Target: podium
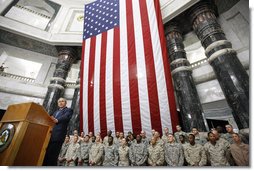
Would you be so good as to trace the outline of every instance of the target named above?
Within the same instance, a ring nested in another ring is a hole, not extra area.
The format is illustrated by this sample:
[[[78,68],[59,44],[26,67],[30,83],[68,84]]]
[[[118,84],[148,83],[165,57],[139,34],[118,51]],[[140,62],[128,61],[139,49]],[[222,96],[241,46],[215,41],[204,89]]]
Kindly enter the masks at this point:
[[[54,123],[48,114],[41,105],[36,104],[31,102],[32,103],[26,103],[10,105],[4,115],[0,123],[0,165],[5,166],[42,166],[46,150],[48,144],[50,139],[51,133]]]

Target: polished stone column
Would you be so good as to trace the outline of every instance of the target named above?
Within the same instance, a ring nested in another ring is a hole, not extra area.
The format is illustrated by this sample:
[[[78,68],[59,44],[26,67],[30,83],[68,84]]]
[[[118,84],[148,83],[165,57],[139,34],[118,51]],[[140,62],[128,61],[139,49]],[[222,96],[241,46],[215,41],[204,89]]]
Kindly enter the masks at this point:
[[[63,97],[64,91],[65,81],[68,74],[69,69],[70,69],[73,62],[77,57],[76,49],[75,49],[71,47],[59,47],[58,51],[59,51],[58,55],[58,59],[55,70],[53,76],[50,81],[50,83],[48,87],[48,92],[47,90],[46,96],[44,100],[43,105],[48,113],[51,115],[57,110],[57,100],[61,97]]]
[[[194,126],[200,130],[198,131],[207,131],[207,124],[204,115],[203,111],[197,91],[192,76],[192,72],[189,61],[187,60],[186,55],[184,48],[182,33],[176,23],[172,22],[166,25],[165,27],[167,46],[168,52],[169,52],[171,72],[173,78],[174,86],[180,110],[183,130],[189,133]]]
[[[236,51],[232,49],[232,44],[227,40],[223,31],[220,25],[216,19],[215,12],[213,9],[213,4],[208,0],[206,1],[202,1],[193,6],[190,10],[188,14],[190,18],[192,26],[201,42],[201,43],[205,50],[206,55],[210,64],[213,68],[213,69],[223,91],[227,101],[229,105],[233,111],[233,115],[239,129],[245,128],[249,128],[249,76],[240,62],[237,56]]]
[[[74,94],[72,101],[72,103],[71,107],[73,110],[73,114],[68,126],[68,133],[69,135],[73,134],[73,131],[76,130],[80,131],[80,73],[78,79],[76,82],[76,84]]]

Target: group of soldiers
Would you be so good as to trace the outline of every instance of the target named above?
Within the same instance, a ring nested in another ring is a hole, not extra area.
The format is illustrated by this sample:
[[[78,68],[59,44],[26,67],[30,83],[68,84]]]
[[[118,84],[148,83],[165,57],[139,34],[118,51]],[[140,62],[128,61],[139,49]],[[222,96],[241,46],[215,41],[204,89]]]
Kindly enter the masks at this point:
[[[162,137],[158,131],[152,129],[152,137],[148,139],[145,131],[141,131],[139,135],[135,136],[130,131],[125,138],[123,132],[116,132],[115,138],[112,135],[112,131],[108,130],[107,135],[102,139],[100,134],[93,136],[92,132],[85,136],[83,131],[79,137],[76,129],[71,137],[67,135],[65,141],[62,146],[58,159],[58,165],[61,166],[138,166],[249,166],[249,145],[243,142],[240,134],[234,132],[231,125],[226,125],[227,134],[221,134],[217,129],[213,129],[209,132],[206,137],[200,134],[196,128],[192,128],[192,131],[188,134],[182,131],[180,125],[175,126],[177,130],[174,134],[170,133],[168,128],[164,128],[164,133]]]

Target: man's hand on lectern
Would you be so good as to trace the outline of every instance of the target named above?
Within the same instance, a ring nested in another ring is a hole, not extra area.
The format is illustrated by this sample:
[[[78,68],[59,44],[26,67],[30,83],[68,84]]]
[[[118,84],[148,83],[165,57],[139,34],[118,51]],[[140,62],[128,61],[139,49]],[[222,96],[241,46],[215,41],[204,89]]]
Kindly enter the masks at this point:
[[[53,116],[51,116],[51,120],[52,119],[54,123],[58,123],[58,120]]]

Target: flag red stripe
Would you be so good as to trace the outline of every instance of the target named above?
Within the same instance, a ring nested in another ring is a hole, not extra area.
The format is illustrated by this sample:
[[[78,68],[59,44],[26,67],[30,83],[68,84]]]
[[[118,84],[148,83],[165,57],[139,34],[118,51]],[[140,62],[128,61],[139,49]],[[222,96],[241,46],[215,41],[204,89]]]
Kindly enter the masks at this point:
[[[120,80],[121,82],[120,73],[120,34],[119,27],[115,27],[117,28],[114,28],[114,33],[113,52],[113,92],[114,110],[114,115],[115,127],[115,131],[117,131],[122,132],[123,130],[122,111],[122,108],[121,103],[122,105],[121,98],[121,85]]]
[[[80,77],[80,97],[81,95],[80,100],[80,131],[81,133],[84,129],[83,128],[83,97],[84,99],[83,94],[83,83],[84,67],[84,62],[85,58],[84,60],[85,56],[84,58],[85,50],[85,46],[86,42],[85,44],[86,41],[83,41],[82,46],[82,54],[81,58]]]
[[[92,37],[91,40],[90,48],[89,63],[88,80],[88,124],[89,132],[94,132],[94,105],[93,107],[94,101],[94,73],[95,57],[96,39],[96,37]]]
[[[150,110],[151,120],[152,129],[155,129],[161,133],[162,133],[161,125],[160,112],[159,106],[158,95],[156,77],[154,60],[152,42],[151,37],[151,33],[150,29],[149,22],[147,7],[146,1],[142,0],[139,0],[140,6],[141,19],[142,29],[144,44],[145,59],[146,65],[147,79],[148,93]]]
[[[127,24],[128,52],[128,56],[129,76],[129,81],[130,97],[132,121],[132,125],[133,131],[135,134],[140,133],[141,129],[141,125],[140,108],[139,100],[138,87],[137,73],[136,54],[136,50],[135,46],[136,42],[135,43],[134,24],[133,17],[132,0],[126,0],[126,10]]]
[[[107,132],[106,112],[105,95],[105,82],[106,64],[106,53],[107,47],[106,49],[107,43],[107,32],[103,32],[102,34],[101,49],[101,55],[100,72],[100,91],[99,95],[100,105],[100,124],[101,134],[102,136],[106,136]]]
[[[156,13],[158,28],[159,30],[160,40],[162,51],[164,67],[164,69],[166,80],[168,96],[169,103],[170,109],[171,121],[168,121],[172,123],[172,128],[175,133],[176,129],[175,126],[179,124],[178,117],[176,109],[176,106],[174,94],[174,90],[172,82],[171,72],[169,62],[168,55],[166,47],[166,44],[164,31],[161,13],[160,9],[160,5],[159,0],[154,0],[155,9]]]

